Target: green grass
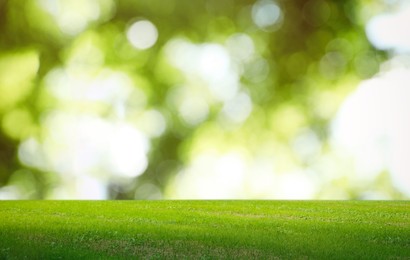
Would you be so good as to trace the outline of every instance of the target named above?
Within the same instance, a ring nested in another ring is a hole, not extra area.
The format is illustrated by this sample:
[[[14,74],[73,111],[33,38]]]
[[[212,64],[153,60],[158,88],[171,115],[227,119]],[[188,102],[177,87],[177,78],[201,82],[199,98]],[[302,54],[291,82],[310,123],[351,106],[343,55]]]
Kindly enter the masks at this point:
[[[242,259],[299,259],[303,258],[322,259],[410,259],[410,201],[387,201],[383,202],[367,201],[99,201],[1,201],[0,206],[0,259],[28,259],[135,258],[192,258],[213,259],[217,258]]]

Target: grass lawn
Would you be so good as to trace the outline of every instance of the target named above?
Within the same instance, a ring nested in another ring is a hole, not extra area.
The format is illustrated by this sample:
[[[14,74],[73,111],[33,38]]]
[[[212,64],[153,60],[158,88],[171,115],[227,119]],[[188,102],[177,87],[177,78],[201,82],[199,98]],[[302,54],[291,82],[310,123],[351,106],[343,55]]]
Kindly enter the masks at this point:
[[[16,259],[27,258],[31,259],[128,258],[189,258],[294,259],[308,258],[319,259],[410,259],[410,201],[205,201],[0,201],[0,259]]]

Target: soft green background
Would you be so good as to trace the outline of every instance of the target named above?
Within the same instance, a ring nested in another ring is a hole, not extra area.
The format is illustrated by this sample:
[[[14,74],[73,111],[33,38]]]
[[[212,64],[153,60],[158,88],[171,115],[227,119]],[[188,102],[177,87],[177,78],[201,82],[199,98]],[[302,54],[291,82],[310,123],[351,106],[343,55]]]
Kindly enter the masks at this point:
[[[395,45],[373,47],[366,34],[366,24],[378,14],[399,12],[405,7],[400,1],[272,1],[268,0],[250,1],[213,0],[208,1],[52,0],[14,1],[0,0],[0,199],[187,199],[404,199],[410,196],[409,165],[404,163],[409,145],[407,134],[391,122],[388,134],[384,134],[384,120],[379,126],[379,115],[397,101],[374,102],[374,107],[381,108],[350,122],[351,115],[360,112],[358,107],[346,115],[341,112],[341,107],[363,81],[398,67],[409,60],[405,52],[395,50]],[[407,106],[394,115],[402,123],[400,118],[408,116]],[[374,117],[374,126],[365,120]],[[395,81],[387,77],[385,86]],[[402,63],[390,62],[399,57]]]

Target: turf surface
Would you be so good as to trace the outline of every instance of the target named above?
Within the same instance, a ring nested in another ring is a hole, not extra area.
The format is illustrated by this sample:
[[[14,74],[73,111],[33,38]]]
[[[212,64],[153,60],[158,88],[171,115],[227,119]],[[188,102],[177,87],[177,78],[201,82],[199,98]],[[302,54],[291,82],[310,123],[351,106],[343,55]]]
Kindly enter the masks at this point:
[[[198,258],[213,259],[217,258],[244,259],[353,259],[410,259],[410,201],[387,201],[383,202],[367,201],[0,201],[0,259],[16,259],[27,258],[31,259],[132,258]]]

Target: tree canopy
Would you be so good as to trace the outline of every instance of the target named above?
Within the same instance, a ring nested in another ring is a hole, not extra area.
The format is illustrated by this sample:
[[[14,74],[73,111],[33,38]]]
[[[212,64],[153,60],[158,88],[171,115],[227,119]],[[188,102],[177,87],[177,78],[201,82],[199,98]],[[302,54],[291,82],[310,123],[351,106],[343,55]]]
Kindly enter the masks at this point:
[[[393,187],[386,172],[378,172],[376,177],[358,184],[354,162],[331,145],[331,122],[344,99],[363,80],[370,78],[379,71],[379,64],[387,58],[387,53],[376,49],[368,42],[362,6],[365,2],[311,0],[284,1],[262,0],[160,1],[64,0],[0,1],[0,193],[19,198],[106,198],[114,199],[179,198],[360,198],[369,188],[386,192],[393,198],[402,198],[402,194]]]

